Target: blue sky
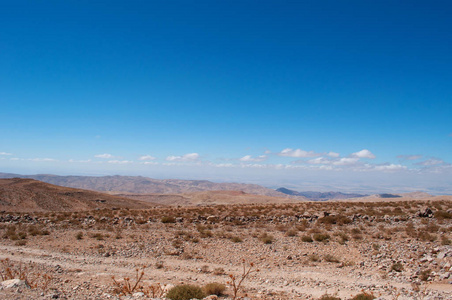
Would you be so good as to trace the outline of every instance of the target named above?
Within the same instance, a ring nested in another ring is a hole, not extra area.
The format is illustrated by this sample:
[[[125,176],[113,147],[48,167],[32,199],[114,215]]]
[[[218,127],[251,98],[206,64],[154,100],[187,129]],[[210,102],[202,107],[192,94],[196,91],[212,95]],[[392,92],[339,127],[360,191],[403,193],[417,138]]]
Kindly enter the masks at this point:
[[[282,185],[301,190],[309,189],[376,192],[425,190],[434,193],[452,193],[452,26],[450,1],[77,1],[19,1],[0,1],[0,172],[102,175],[140,175],[161,178],[203,179],[257,183],[272,187]]]

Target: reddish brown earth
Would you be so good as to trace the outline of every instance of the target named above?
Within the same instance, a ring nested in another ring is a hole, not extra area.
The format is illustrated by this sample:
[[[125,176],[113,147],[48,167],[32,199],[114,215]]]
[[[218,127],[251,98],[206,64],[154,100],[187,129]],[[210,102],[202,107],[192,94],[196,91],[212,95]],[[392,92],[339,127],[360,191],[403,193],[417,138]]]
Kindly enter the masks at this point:
[[[146,266],[141,283],[145,288],[159,284],[164,287],[186,283],[201,286],[214,282],[226,285],[225,295],[219,298],[232,299],[232,287],[227,284],[230,274],[240,278],[243,259],[247,265],[252,262],[260,271],[252,274],[244,280],[238,296],[250,299],[318,299],[324,294],[334,295],[341,299],[350,299],[364,291],[382,299],[452,299],[452,200],[438,198],[413,201],[266,203],[216,205],[214,200],[209,206],[175,206],[134,209],[130,206],[137,201],[118,197],[107,198],[104,204],[92,201],[106,196],[98,193],[78,194],[79,190],[67,189],[32,181],[11,179],[0,184],[2,204],[4,212],[0,212],[0,260],[0,273],[5,280],[25,274],[32,288],[0,286],[0,299],[150,299],[149,290],[144,289],[145,294],[119,295],[111,276],[121,283],[127,276],[133,280],[136,267]],[[201,201],[242,197],[256,197],[240,192],[211,192],[195,196]],[[188,199],[193,194],[182,194],[180,199]],[[113,205],[102,208],[95,206],[91,209],[92,202],[96,205]],[[121,203],[125,208],[116,209]]]

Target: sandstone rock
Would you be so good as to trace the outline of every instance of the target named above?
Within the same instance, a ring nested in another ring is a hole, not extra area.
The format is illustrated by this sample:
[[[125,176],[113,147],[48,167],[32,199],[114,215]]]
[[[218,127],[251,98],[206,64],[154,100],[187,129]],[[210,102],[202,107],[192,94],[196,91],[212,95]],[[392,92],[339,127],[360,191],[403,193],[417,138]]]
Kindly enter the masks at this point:
[[[1,286],[6,289],[22,287],[25,288],[30,288],[26,281],[18,279],[9,279],[11,280],[6,280],[2,282],[1,281]]]

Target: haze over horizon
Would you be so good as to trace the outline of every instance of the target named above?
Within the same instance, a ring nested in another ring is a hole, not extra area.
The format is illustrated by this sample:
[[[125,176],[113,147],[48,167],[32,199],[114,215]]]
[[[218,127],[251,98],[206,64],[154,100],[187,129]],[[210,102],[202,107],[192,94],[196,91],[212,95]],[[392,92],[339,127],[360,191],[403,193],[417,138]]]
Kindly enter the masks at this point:
[[[424,191],[434,194],[452,194],[452,20],[452,4],[448,1],[252,1],[25,1],[19,0],[1,4],[0,15],[0,172],[24,174],[91,175],[138,175],[158,178],[203,179],[221,182],[229,181],[259,184],[275,188],[282,186],[300,191],[307,190],[370,193]]]

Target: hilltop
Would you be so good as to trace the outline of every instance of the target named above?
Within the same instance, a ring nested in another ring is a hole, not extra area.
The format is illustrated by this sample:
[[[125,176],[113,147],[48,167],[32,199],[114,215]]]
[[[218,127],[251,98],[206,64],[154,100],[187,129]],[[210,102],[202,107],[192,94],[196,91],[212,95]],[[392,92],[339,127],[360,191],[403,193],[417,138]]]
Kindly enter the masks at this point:
[[[78,189],[63,187],[50,184],[31,179],[12,178],[10,179],[0,179],[0,210],[28,212],[35,211],[82,211],[106,208],[118,208],[141,209],[153,207],[153,203],[129,199],[102,193]]]

